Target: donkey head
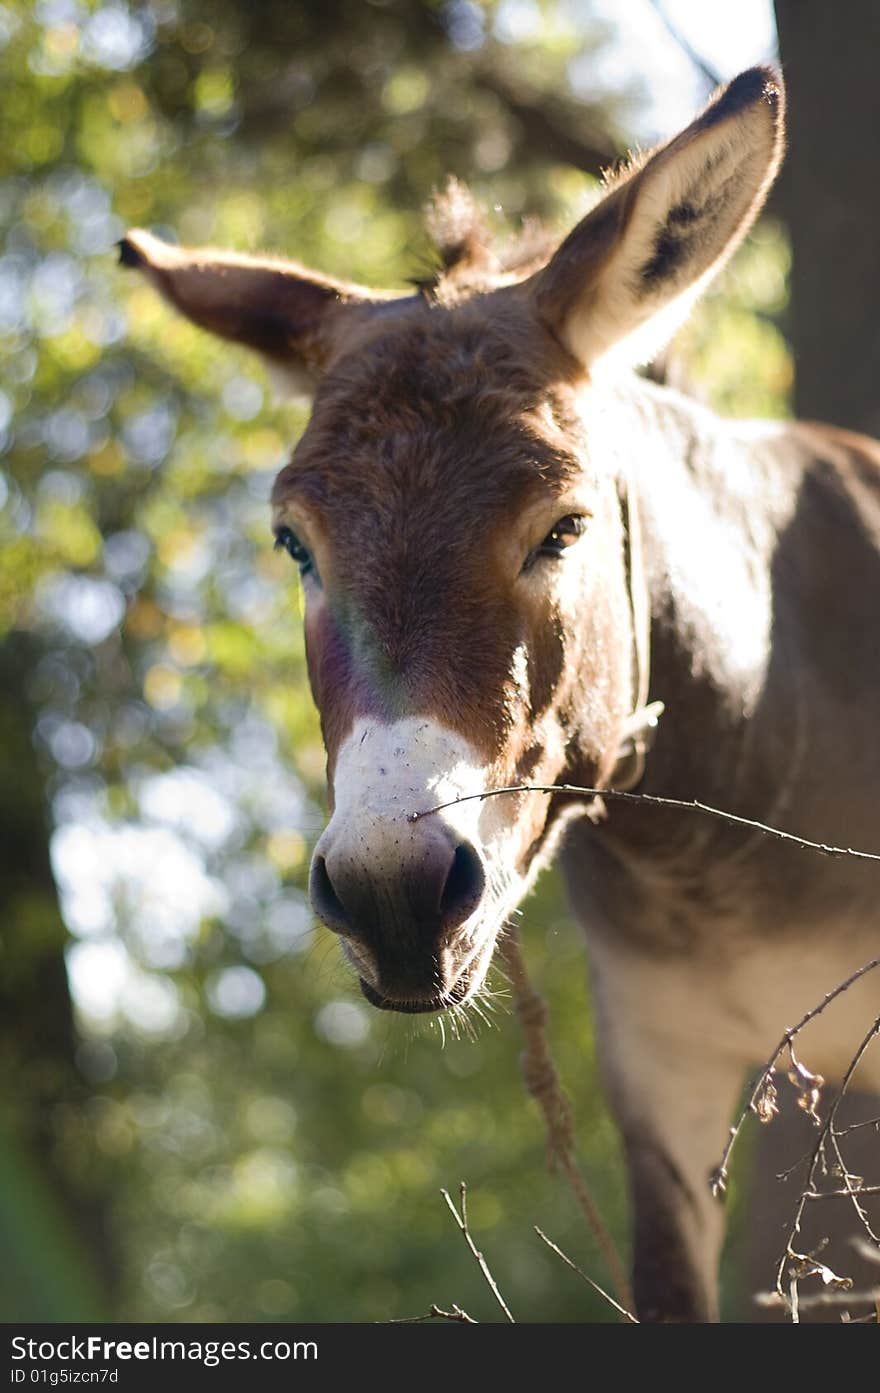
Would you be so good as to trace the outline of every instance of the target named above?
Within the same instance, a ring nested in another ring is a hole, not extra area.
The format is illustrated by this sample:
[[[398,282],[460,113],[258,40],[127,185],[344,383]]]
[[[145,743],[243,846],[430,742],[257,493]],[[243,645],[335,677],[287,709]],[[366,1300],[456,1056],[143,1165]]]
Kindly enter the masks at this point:
[[[299,567],[305,598],[305,629],[311,687],[322,718],[332,817],[313,854],[310,895],[316,912],[340,937],[370,1002],[399,1012],[435,1010],[473,995],[484,981],[496,936],[535,873],[567,811],[564,795],[471,799],[414,821],[412,814],[501,785],[573,781],[598,786],[612,776],[624,724],[633,706],[633,630],[619,489],[623,451],[639,444],[609,440],[595,383],[600,362],[649,358],[745,233],[760,207],[780,159],[782,95],[774,73],[758,68],[739,77],[676,139],[623,172],[560,247],[504,267],[461,222],[462,194],[447,203],[446,272],[430,290],[402,296],[379,294],[319,277],[286,262],[171,247],[138,230],[122,243],[122,261],[143,271],[178,310],[215,334],[249,345],[315,395],[311,421],[274,488],[274,535]]]

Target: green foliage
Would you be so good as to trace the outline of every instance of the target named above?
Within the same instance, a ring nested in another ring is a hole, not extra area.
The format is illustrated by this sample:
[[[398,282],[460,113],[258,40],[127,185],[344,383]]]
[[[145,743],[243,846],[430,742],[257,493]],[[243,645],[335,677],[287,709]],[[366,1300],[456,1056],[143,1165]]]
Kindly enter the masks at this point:
[[[711,398],[711,404],[725,415],[777,418],[788,414],[793,375],[791,354],[779,321],[787,309],[790,256],[787,238],[779,225],[767,219],[759,223],[718,282],[711,287],[676,340],[675,349],[684,361],[689,378]]]
[[[274,406],[259,367],[173,318],[146,286],[115,268],[112,244],[131,223],[171,228],[182,240],[284,250],[331,273],[392,286],[425,268],[419,204],[448,170],[470,177],[490,205],[557,218],[580,211],[594,184],[530,138],[502,96],[514,74],[613,132],[613,109],[579,109],[565,75],[602,37],[595,23],[576,33],[564,3],[406,3],[134,4],[47,0],[0,5],[5,136],[0,153],[0,350],[6,358],[0,400],[0,630],[29,636],[26,656],[4,667],[3,687],[31,708],[39,773],[18,738],[5,743],[5,800],[45,782],[78,1035],[41,1036],[37,1093],[24,1034],[62,940],[50,881],[31,875],[25,846],[5,905],[2,968],[18,1010],[2,1027],[4,1110],[0,1170],[23,1185],[22,1146],[40,1154],[8,1255],[7,1316],[59,1319],[98,1309],[81,1295],[102,1277],[115,1318],[382,1320],[454,1301],[489,1319],[495,1310],[438,1194],[468,1179],[472,1224],[519,1319],[601,1319],[606,1313],[532,1234],[537,1222],[601,1280],[608,1280],[568,1193],[545,1172],[543,1131],[518,1079],[518,1037],[500,980],[493,1019],[476,1040],[443,1038],[440,1026],[371,1015],[342,969],[336,944],[313,930],[304,898],[309,849],[322,824],[323,754],[305,677],[298,590],[287,558],[273,554],[268,527],[268,488],[305,418]],[[789,365],[774,319],[784,306],[785,247],[771,229],[744,251],[683,342],[689,365],[716,379],[722,405],[761,412],[783,406]],[[582,1154],[602,1212],[620,1237],[625,1226],[619,1147],[597,1091],[582,946],[550,876],[525,908],[525,936],[551,1010],[560,1063],[576,1102]],[[55,1204],[72,1212],[77,1236],[46,1249]],[[45,846],[38,816],[27,846]],[[60,1274],[50,1293],[39,1274]]]

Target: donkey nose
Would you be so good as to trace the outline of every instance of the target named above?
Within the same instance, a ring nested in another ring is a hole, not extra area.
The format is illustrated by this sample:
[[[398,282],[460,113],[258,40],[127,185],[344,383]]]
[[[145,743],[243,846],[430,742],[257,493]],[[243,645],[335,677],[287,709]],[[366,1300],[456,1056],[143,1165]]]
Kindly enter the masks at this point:
[[[408,848],[406,857],[397,864],[371,864],[370,858],[353,855],[348,847],[317,849],[312,863],[309,890],[311,902],[316,914],[339,935],[361,941],[373,949],[404,947],[408,943],[430,947],[467,920],[480,903],[485,887],[485,873],[480,855],[468,841],[459,841],[445,829],[417,846]]]

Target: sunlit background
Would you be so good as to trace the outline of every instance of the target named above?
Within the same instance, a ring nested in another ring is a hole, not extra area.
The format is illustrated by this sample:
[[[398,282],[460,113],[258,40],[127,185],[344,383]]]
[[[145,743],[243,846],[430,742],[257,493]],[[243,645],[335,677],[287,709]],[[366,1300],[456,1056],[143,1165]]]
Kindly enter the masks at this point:
[[[598,172],[631,144],[672,133],[725,77],[774,53],[771,4],[564,0],[263,4],[38,2],[0,5],[0,223],[0,439],[3,804],[10,833],[3,862],[0,1196],[0,1318],[383,1320],[454,1302],[493,1315],[438,1193],[468,1179],[472,1220],[512,1309],[527,1320],[601,1318],[589,1295],[535,1240],[532,1224],[567,1239],[577,1259],[608,1280],[570,1198],[545,1171],[541,1128],[519,1085],[517,1032],[500,977],[492,1023],[474,1039],[371,1013],[309,912],[304,890],[310,849],[322,825],[323,754],[305,680],[295,568],[272,552],[267,503],[271,482],[303,423],[302,413],[275,405],[260,365],[174,319],[148,287],[116,268],[113,244],[130,224],[186,241],[285,251],[331,274],[399,286],[430,258],[418,209],[447,170],[469,178],[499,226],[535,214],[564,226],[594,198]],[[693,383],[711,381],[714,404],[734,413],[784,413],[792,372],[783,334],[788,250],[778,224],[762,224],[680,339],[677,356]],[[624,1241],[625,1208],[616,1141],[596,1087],[583,950],[551,876],[524,909],[528,955],[551,1002],[560,1063],[575,1101],[584,1164],[609,1223]]]

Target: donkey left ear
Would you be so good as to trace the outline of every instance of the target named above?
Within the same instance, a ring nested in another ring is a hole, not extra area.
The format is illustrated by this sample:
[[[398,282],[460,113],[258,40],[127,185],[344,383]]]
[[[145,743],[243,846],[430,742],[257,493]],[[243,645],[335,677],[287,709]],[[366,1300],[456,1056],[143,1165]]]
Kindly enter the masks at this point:
[[[718,94],[698,119],[639,166],[628,169],[594,210],[567,237],[544,270],[535,275],[531,289],[537,312],[587,369],[611,351],[633,363],[649,361],[679,325],[697,297],[735,249],[756,218],[781,163],[784,141],[784,88],[776,71],[759,66],[740,75]]]
[[[362,289],[320,277],[291,262],[204,249],[185,249],[168,244],[146,231],[135,228],[119,244],[121,265],[141,270],[169,302],[194,323],[216,335],[251,347],[282,370],[294,390],[309,391],[333,354],[336,341],[351,325],[351,317],[367,310],[379,298]]]

